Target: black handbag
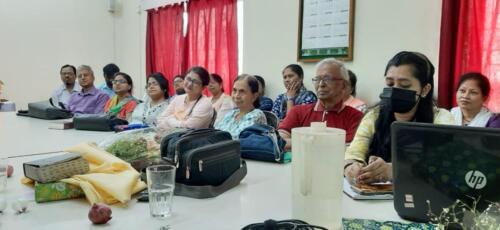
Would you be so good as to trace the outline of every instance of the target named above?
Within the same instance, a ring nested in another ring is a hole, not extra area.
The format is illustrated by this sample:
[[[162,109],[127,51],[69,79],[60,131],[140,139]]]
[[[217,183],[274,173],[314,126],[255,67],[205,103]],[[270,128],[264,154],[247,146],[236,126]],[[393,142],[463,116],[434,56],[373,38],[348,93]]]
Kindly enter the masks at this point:
[[[241,180],[246,176],[247,171],[245,162],[241,160],[240,153],[240,146],[238,141],[232,140],[230,133],[223,131],[212,129],[201,129],[197,130],[187,130],[174,133],[168,135],[162,139],[161,148],[161,153],[162,159],[170,162],[177,167],[176,176],[176,187],[174,193],[178,195],[196,198],[205,198],[214,197],[238,185]]]
[[[82,115],[73,117],[74,128],[78,130],[104,131],[114,131],[114,127],[118,125],[127,125],[128,121],[120,119],[114,116],[111,116],[107,114],[96,115]]]
[[[50,120],[61,119],[65,119],[73,117],[73,115],[70,111],[56,107],[53,105],[47,100],[48,101],[42,101],[38,102],[28,103],[28,110],[19,110],[17,113],[18,116],[25,116],[42,119]]]

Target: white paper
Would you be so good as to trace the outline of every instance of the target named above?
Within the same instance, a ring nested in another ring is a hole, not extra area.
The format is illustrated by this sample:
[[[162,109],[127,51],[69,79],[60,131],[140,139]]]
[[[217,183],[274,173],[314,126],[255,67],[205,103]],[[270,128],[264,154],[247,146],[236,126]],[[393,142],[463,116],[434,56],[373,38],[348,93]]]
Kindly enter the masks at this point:
[[[304,0],[302,30],[302,45],[301,49],[313,49],[339,47],[348,47],[349,43],[349,0]]]

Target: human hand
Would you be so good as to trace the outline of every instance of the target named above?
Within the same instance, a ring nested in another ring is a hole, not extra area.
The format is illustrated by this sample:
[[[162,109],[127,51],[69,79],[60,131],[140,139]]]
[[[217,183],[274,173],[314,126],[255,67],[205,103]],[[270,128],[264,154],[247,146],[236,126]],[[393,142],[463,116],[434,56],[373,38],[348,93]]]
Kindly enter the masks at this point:
[[[344,175],[345,175],[347,180],[350,184],[355,185],[359,183],[358,178],[358,177],[361,173],[361,170],[364,166],[364,164],[360,162],[355,162],[345,168],[344,171]]]
[[[363,167],[358,178],[359,182],[362,183],[368,184],[376,182],[380,182],[392,180],[392,164],[390,163],[385,162],[382,158],[375,156],[370,156],[368,165]]]
[[[292,81],[291,83],[287,85],[287,97],[289,98],[291,98],[296,97],[301,85],[300,82],[296,81]]]

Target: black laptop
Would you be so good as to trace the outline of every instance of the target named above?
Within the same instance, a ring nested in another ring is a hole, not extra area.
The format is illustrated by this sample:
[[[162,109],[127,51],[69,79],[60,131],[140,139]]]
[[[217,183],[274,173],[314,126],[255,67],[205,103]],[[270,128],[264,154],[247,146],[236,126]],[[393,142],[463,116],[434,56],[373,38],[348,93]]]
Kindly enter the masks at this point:
[[[429,211],[436,215],[440,214],[444,208],[449,207],[458,199],[470,205],[474,200],[479,200],[477,209],[482,212],[491,202],[500,202],[500,129],[427,124],[411,122],[394,122],[391,127],[391,139],[394,185],[394,205],[398,215],[405,219],[422,222],[429,221]]]

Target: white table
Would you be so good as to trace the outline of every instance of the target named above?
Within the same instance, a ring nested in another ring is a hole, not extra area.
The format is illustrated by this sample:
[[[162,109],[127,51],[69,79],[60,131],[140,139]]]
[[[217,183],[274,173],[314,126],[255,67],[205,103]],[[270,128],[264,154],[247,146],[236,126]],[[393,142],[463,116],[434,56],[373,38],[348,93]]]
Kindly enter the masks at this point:
[[[0,216],[0,229],[101,229],[158,229],[162,226],[170,225],[171,229],[240,229],[247,224],[259,222],[269,219],[283,220],[291,218],[291,164],[282,165],[262,162],[247,161],[248,169],[248,174],[239,186],[215,198],[207,199],[195,199],[177,196],[174,197],[173,215],[168,219],[161,221],[151,218],[149,214],[149,208],[147,203],[137,203],[135,198],[126,205],[112,205],[113,219],[106,225],[102,226],[92,225],[86,216],[90,207],[85,199],[68,200],[43,203],[31,202],[28,213],[16,215],[9,204],[6,212]],[[11,114],[6,116],[0,115],[0,131],[1,151],[7,150],[11,153],[29,153],[34,150],[45,151],[58,150],[85,141],[96,141],[112,133],[89,132],[73,130],[48,130],[47,121],[16,116]],[[355,201],[344,195],[341,207],[343,217],[350,218],[402,221],[397,215],[393,207],[392,201]],[[23,175],[21,163],[50,156],[55,154],[42,155],[9,158],[10,163],[15,167],[14,176],[8,179],[7,189],[1,194],[11,201],[20,198],[33,198],[33,189],[18,182]],[[37,146],[27,146],[23,139],[39,137],[31,143]],[[9,132],[14,126],[17,130]]]
[[[112,134],[114,132],[99,132],[75,130],[75,129],[62,130],[48,129],[50,120],[44,120],[30,117],[16,116],[15,112],[2,112],[0,115],[0,158],[38,153],[60,151],[67,147],[86,141],[98,142],[104,138]]]

